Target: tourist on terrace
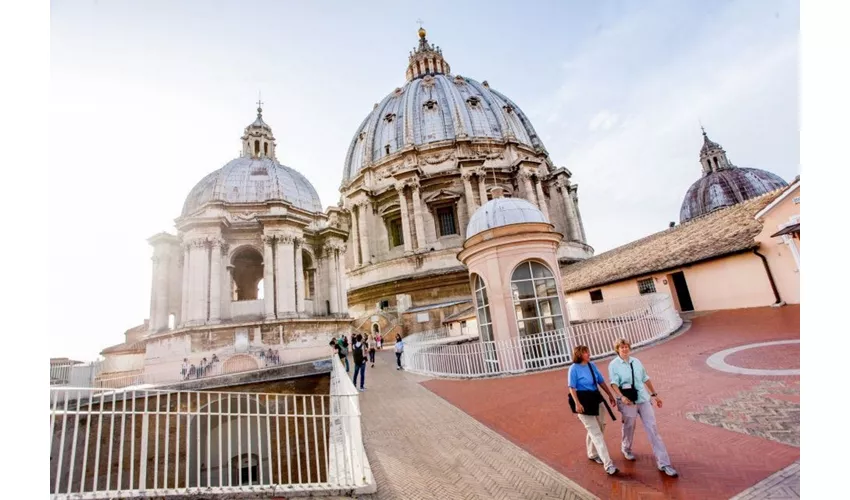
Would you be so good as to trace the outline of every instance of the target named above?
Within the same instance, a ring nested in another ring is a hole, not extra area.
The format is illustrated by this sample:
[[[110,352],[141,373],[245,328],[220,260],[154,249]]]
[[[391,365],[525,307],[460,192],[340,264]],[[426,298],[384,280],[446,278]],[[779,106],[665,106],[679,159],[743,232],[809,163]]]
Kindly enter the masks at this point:
[[[577,416],[587,430],[586,441],[586,449],[588,458],[603,466],[607,474],[614,475],[619,471],[614,464],[607,449],[603,434],[605,426],[604,413],[600,410],[604,402],[598,388],[601,388],[606,392],[612,405],[614,404],[614,395],[607,386],[603,377],[594,363],[590,362],[590,353],[587,346],[579,345],[573,349],[573,362],[568,372],[568,379],[569,391],[573,399]]]
[[[375,342],[369,343],[368,344],[369,362],[370,360],[371,366],[372,367],[376,366],[375,365],[376,343],[379,341],[375,340]]]
[[[188,374],[188,378],[191,378],[195,376],[196,374],[196,368],[194,364],[191,364],[189,368]]]
[[[395,353],[397,360],[397,370],[403,370],[402,364],[401,360],[404,349],[404,344],[401,335],[397,334],[396,338],[395,347]]]
[[[636,357],[630,357],[630,344],[628,340],[620,338],[614,346],[619,356],[609,363],[609,376],[611,387],[618,395],[617,404],[623,420],[621,451],[627,460],[634,461],[635,457],[631,452],[636,421],[639,415],[650,441],[656,461],[657,468],[668,476],[677,477],[678,473],[671,465],[669,456],[658,431],[652,404],[653,399],[658,409],[662,408],[662,401],[658,396],[648,375],[641,362]]]
[[[347,357],[348,351],[347,346],[347,342],[344,336],[341,336],[339,340],[336,341],[337,347],[337,351],[340,358],[344,363],[346,372],[349,372],[349,363]]]
[[[381,335],[379,333],[376,337],[377,349],[382,349],[383,339]]]
[[[354,366],[355,366],[353,380],[355,387],[357,384],[358,374],[360,374],[360,384],[359,391],[365,391],[365,382],[366,360],[364,349],[366,349],[362,335],[358,334],[355,338],[355,342],[352,347],[352,351]]]
[[[189,363],[187,358],[184,358],[181,368],[181,377],[184,381],[187,378],[188,372]]]

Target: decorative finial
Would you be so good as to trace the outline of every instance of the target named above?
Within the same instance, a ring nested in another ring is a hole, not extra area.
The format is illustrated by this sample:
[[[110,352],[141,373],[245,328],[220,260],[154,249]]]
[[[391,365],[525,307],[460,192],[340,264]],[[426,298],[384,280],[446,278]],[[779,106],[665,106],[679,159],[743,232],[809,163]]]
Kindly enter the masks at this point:
[[[261,116],[262,114],[262,104],[263,104],[261,100],[261,90],[258,94],[258,100],[257,102],[258,106],[257,110],[258,116]]]
[[[426,35],[426,31],[423,27],[423,22],[421,19],[417,19],[417,23],[419,24],[419,28],[418,32],[420,39],[424,39]]]

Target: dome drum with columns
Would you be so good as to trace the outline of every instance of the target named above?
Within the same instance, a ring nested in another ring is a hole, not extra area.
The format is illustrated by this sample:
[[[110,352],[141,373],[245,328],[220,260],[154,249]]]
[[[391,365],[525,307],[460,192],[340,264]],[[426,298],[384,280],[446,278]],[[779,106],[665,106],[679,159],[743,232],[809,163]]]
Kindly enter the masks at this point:
[[[490,200],[494,187],[501,187],[508,198],[521,198],[539,209],[562,237],[557,253],[561,266],[592,256],[593,250],[587,243],[577,199],[577,188],[568,169],[554,165],[531,122],[519,106],[485,82],[452,74],[440,48],[429,43],[424,30],[419,31],[419,44],[411,53],[406,74],[407,82],[378,103],[356,131],[345,158],[341,190],[343,206],[351,216],[352,230],[347,259],[351,315],[366,318],[377,309],[397,309],[401,321],[405,309],[467,299],[471,296],[467,275],[457,256],[464,240],[463,231],[476,209]]]
[[[344,267],[349,224],[347,212],[334,206],[323,213],[318,195],[308,180],[297,171],[277,162],[275,138],[259,107],[256,120],[244,129],[242,155],[202,179],[188,194],[180,217],[176,221],[177,235],[160,233],[148,239],[154,250],[150,312],[144,350],[134,368],[161,369],[163,364],[180,363],[184,357],[196,362],[215,353],[223,361],[229,354],[244,354],[272,348],[280,350],[282,362],[324,358],[330,336],[350,330]]]

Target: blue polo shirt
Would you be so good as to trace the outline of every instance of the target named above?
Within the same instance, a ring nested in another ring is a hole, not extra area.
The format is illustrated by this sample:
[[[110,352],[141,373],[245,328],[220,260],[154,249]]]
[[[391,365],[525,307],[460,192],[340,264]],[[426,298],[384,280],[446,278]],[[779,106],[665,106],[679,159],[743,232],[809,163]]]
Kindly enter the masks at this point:
[[[610,362],[608,370],[610,382],[620,387],[625,384],[632,384],[632,377],[630,363],[634,366],[634,379],[633,386],[638,390],[638,398],[636,403],[644,403],[650,401],[650,395],[644,383],[650,379],[642,364],[637,358],[630,356],[627,362],[618,356]]]
[[[568,383],[569,387],[582,391],[590,391],[595,390],[597,384],[604,385],[605,381],[595,364],[591,363],[584,365],[573,363],[568,372]],[[594,383],[594,376],[596,379],[596,383]]]

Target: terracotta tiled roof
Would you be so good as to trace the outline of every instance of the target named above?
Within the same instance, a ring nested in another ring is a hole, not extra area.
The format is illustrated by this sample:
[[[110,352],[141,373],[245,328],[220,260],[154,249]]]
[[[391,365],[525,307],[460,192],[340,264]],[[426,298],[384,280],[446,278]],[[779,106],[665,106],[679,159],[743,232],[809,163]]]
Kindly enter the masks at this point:
[[[726,208],[718,210],[669,229],[656,233],[564,268],[562,274],[565,292],[572,292],[615,282],[755,248],[759,245],[753,239],[762,231],[762,223],[755,219],[755,215],[781,193],[780,189]]]
[[[127,343],[123,343],[108,347],[102,350],[100,354],[128,353],[144,353],[146,349],[144,341],[136,341],[138,342]]]
[[[471,318],[475,318],[476,315],[474,306],[470,306],[456,313],[445,318],[443,321],[444,324],[449,323],[454,321],[463,320]]]

